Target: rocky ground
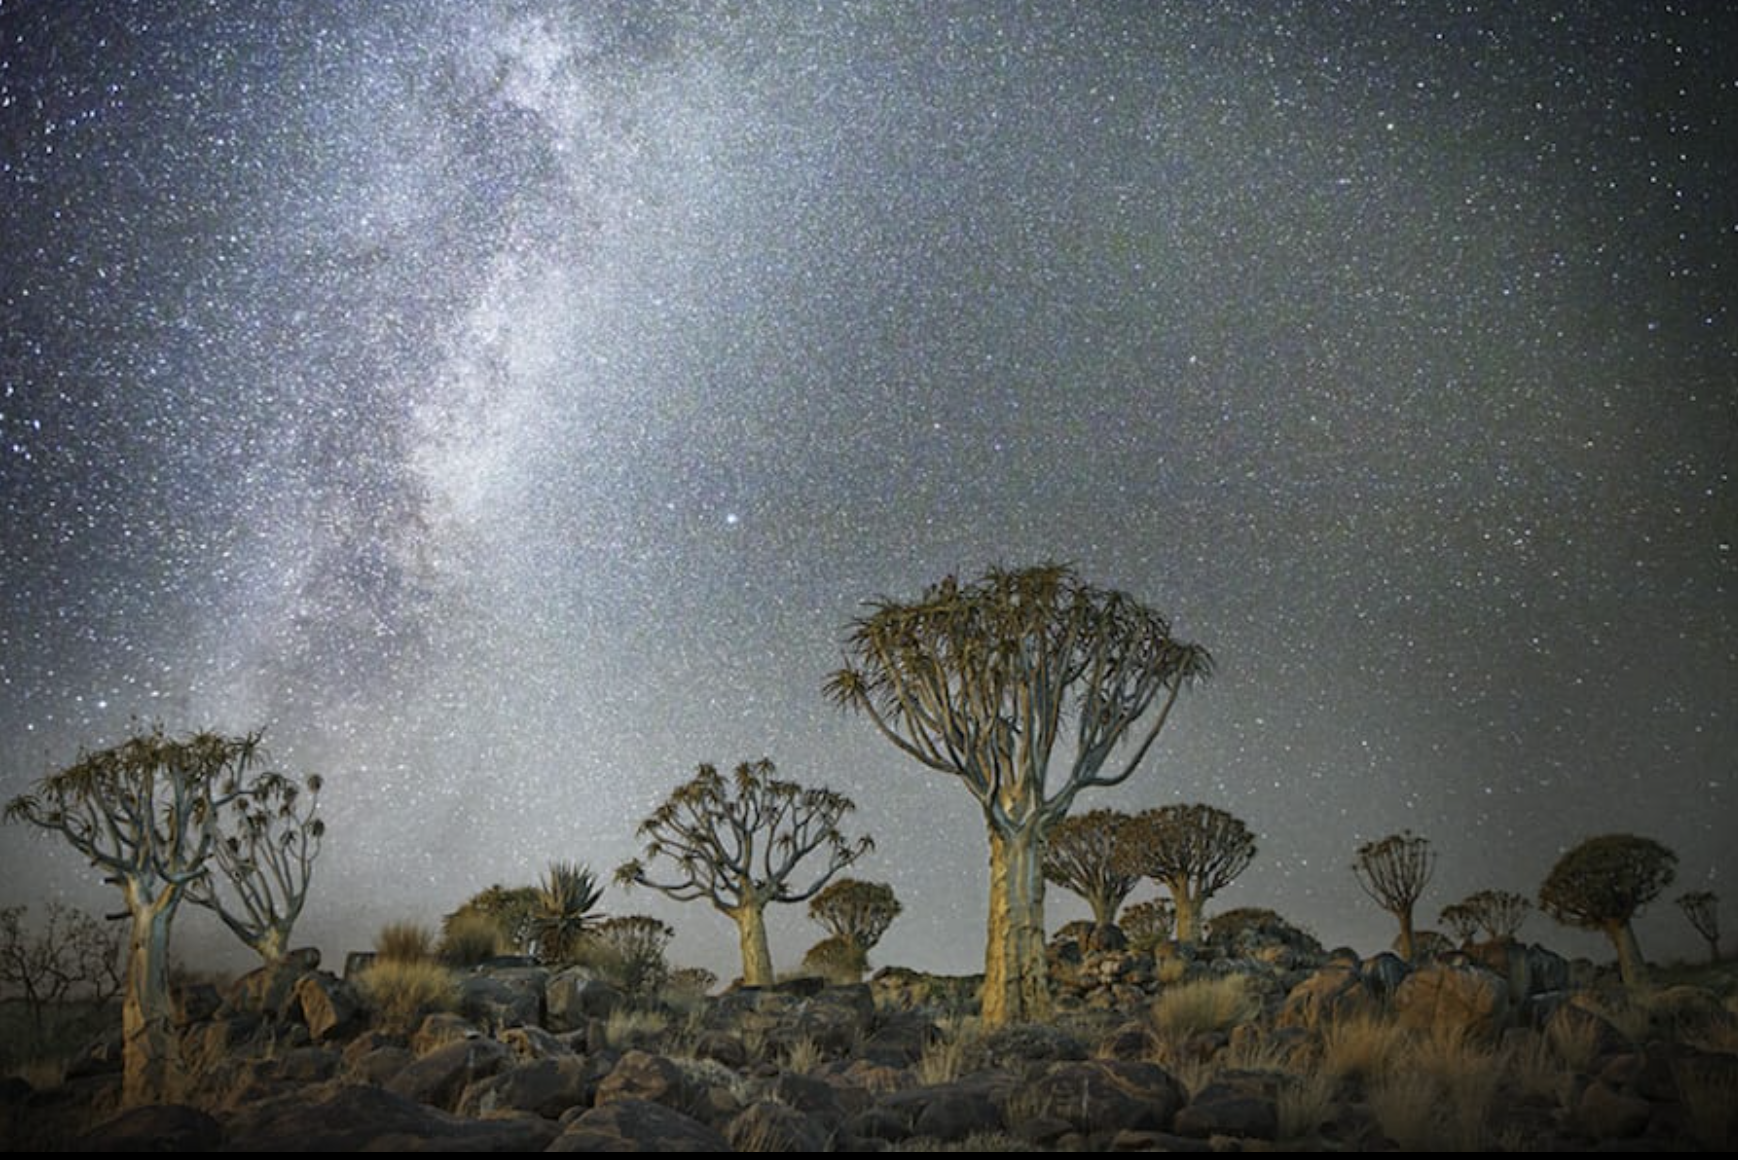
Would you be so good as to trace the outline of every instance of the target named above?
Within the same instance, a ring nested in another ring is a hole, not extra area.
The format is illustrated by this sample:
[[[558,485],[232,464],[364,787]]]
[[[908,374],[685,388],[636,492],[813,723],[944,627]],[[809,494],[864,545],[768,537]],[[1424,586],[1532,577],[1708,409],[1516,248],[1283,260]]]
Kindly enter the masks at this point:
[[[1393,956],[1327,952],[1285,929],[1253,933],[1233,947],[1132,952],[1113,931],[1065,933],[1051,947],[1058,1013],[1052,1021],[985,1032],[975,1026],[973,982],[885,969],[867,983],[831,986],[810,978],[644,1010],[583,969],[559,970],[503,959],[463,973],[455,1010],[431,1012],[400,1033],[384,1028],[353,981],[319,969],[311,954],[276,972],[182,992],[182,1042],[191,1077],[181,1102],[119,1112],[115,1044],[97,1044],[55,1084],[0,1080],[0,1127],[10,1150],[337,1151],[937,1151],[1729,1150],[1738,1140],[1738,975],[1710,969],[1696,986],[1663,986],[1638,996],[1536,947],[1496,943],[1410,967]]]

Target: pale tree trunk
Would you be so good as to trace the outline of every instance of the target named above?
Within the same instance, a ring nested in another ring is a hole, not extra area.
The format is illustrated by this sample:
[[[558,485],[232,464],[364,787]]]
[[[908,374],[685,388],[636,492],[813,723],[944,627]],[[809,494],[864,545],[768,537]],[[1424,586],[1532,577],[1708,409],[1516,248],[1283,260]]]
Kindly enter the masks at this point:
[[[1617,954],[1620,976],[1625,986],[1633,988],[1641,986],[1646,982],[1647,968],[1631,924],[1627,921],[1607,924],[1606,932]]]
[[[1167,883],[1174,905],[1174,939],[1179,943],[1194,943],[1199,937],[1200,906],[1199,901],[1191,892],[1187,880]]]
[[[738,926],[743,970],[743,985],[748,986],[770,986],[775,980],[764,916],[764,903],[750,897],[729,913]]]
[[[1400,933],[1395,947],[1400,958],[1409,963],[1413,961],[1415,950],[1415,938],[1413,908],[1408,906],[1395,911],[1400,923]]]
[[[129,882],[126,889],[132,921],[127,952],[126,978],[123,1005],[123,1102],[126,1107],[167,1102],[178,1098],[184,1076],[178,1041],[175,1035],[168,972],[170,926],[180,891],[171,887],[153,898],[142,884]]]
[[[989,832],[990,862],[990,891],[985,975],[981,1007],[982,1023],[987,1027],[1048,1020],[1051,1013],[1043,911],[1045,882],[1042,872],[1042,846],[1037,829],[1031,825],[1004,831],[991,824]]]

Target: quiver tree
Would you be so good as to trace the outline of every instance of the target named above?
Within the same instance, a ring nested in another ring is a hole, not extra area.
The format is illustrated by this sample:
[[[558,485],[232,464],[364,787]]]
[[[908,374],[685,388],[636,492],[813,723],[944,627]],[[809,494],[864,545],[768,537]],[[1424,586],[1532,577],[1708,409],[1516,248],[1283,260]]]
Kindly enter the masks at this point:
[[[1396,917],[1401,927],[1394,947],[1402,959],[1412,961],[1415,951],[1414,907],[1434,873],[1435,855],[1427,838],[1412,834],[1409,830],[1361,845],[1352,868],[1359,884],[1366,894],[1382,908]]]
[[[1175,638],[1165,618],[1123,594],[1089,586],[1063,565],[1044,565],[1019,571],[994,570],[974,584],[948,577],[911,603],[880,601],[849,627],[845,640],[847,664],[828,680],[825,691],[839,705],[861,711],[898,750],[928,769],[958,780],[978,804],[988,835],[990,875],[982,1017],[987,1026],[1046,1019],[1051,1011],[1045,952],[1043,863],[1048,834],[1086,788],[1118,786],[1132,775],[1155,742],[1183,687],[1211,670],[1206,650]],[[1053,751],[1064,741],[1073,752],[1052,769]]]
[[[75,764],[39,782],[34,792],[12,800],[5,815],[61,835],[122,892],[130,922],[123,1001],[123,1100],[128,1106],[175,1099],[184,1076],[174,1030],[168,978],[171,921],[190,888],[210,872],[210,859],[218,838],[213,821],[249,790],[261,741],[257,733],[235,738],[207,732],[173,740],[158,728],[107,749],[85,754]]]
[[[1132,949],[1149,953],[1172,937],[1175,927],[1175,906],[1169,898],[1155,898],[1131,903],[1122,911],[1120,925]]]
[[[1516,938],[1533,906],[1527,897],[1513,892],[1497,890],[1481,890],[1467,897],[1461,904],[1466,907],[1477,931],[1482,932],[1487,941],[1507,941]]]
[[[1719,959],[1718,897],[1713,891],[1701,890],[1689,892],[1679,896],[1675,901],[1693,927],[1709,944],[1710,962],[1717,963]]]
[[[1644,981],[1645,965],[1633,928],[1633,919],[1646,904],[1658,896],[1675,878],[1677,857],[1673,851],[1653,839],[1627,834],[1613,834],[1589,838],[1560,857],[1539,890],[1540,909],[1564,924],[1605,933],[1615,949],[1623,983],[1634,987]]]
[[[764,908],[771,903],[799,903],[814,897],[837,873],[874,847],[868,835],[849,842],[839,825],[856,807],[850,799],[826,788],[814,789],[776,778],[772,761],[742,762],[728,780],[711,765],[701,765],[695,777],[677,789],[638,829],[647,842],[642,858],[624,863],[615,874],[622,886],[647,886],[679,901],[702,899],[733,920],[738,928],[745,986],[766,986],[775,981],[765,925]],[[818,873],[803,883],[796,879],[797,868],[813,854],[825,860]],[[647,864],[663,860],[673,864],[668,877],[657,877]]]
[[[585,936],[600,919],[594,912],[604,890],[590,868],[573,862],[555,861],[550,864],[536,889],[528,921],[528,932],[538,960],[546,964],[564,964],[574,961]]]
[[[210,910],[269,966],[281,962],[288,951],[292,930],[304,907],[325,830],[324,821],[317,815],[322,779],[312,775],[302,784],[278,773],[262,772],[210,815],[218,836],[210,856],[216,870],[190,883],[187,900]]]
[[[1123,902],[1141,880],[1141,875],[1118,869],[1114,856],[1119,836],[1129,816],[1121,812],[1108,809],[1096,809],[1083,814],[1074,814],[1060,820],[1050,829],[1043,865],[1044,879],[1074,893],[1087,902],[1097,926],[1114,925]]]
[[[1174,905],[1175,937],[1180,943],[1198,940],[1203,904],[1247,869],[1257,851],[1253,836],[1242,821],[1225,811],[1202,803],[1160,807],[1135,814],[1122,829],[1116,849],[1116,865],[1122,872],[1152,878],[1167,889]]]
[[[810,900],[808,912],[811,919],[824,928],[835,943],[820,955],[832,969],[843,975],[854,970],[859,978],[867,967],[868,953],[880,940],[902,909],[891,886],[883,883],[844,878],[832,882]]]

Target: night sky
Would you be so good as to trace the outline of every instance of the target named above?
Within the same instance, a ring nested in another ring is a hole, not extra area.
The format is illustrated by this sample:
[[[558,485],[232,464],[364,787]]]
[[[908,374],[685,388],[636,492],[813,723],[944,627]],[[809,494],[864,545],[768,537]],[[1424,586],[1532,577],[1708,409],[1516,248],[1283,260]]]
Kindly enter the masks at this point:
[[[956,973],[980,969],[987,872],[983,822],[962,786],[920,769],[820,692],[864,600],[913,597],[943,576],[1058,559],[1155,607],[1215,655],[1215,678],[1187,693],[1140,775],[1076,808],[1201,801],[1234,812],[1259,836],[1255,864],[1208,907],[1270,906],[1322,938],[1374,953],[1396,932],[1349,871],[1359,844],[1410,827],[1440,858],[1419,922],[1479,888],[1534,894],[1559,853],[1590,835],[1635,831],[1679,852],[1679,880],[1637,925],[1650,958],[1696,957],[1703,944],[1669,899],[1705,887],[1733,904],[1738,807],[1738,10],[1720,2],[1472,3],[225,3],[0,1],[0,797],[151,721],[179,732],[263,730],[279,767],[326,775],[327,848],[299,935],[338,962],[391,919],[434,921],[486,885],[530,883],[556,858],[610,871],[638,850],[636,824],[700,764],[771,758],[782,776],[848,793],[879,848],[851,873],[892,884],[905,908],[872,960]],[[56,839],[0,828],[0,901],[114,907],[113,892]],[[735,931],[707,907],[611,888],[604,911],[656,913],[679,928],[672,959],[735,974]],[[782,971],[825,933],[796,906],[773,916],[773,956]],[[1607,945],[1534,914],[1522,937],[1605,958]],[[201,915],[182,919],[177,944],[234,947]],[[1051,927],[1088,912],[1053,887]]]

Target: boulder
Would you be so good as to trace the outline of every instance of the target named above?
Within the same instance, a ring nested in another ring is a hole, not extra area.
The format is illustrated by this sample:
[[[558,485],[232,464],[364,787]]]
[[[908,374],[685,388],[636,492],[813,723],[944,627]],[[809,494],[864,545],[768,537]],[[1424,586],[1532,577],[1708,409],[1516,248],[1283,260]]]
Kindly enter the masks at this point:
[[[384,1088],[368,1085],[333,1083],[300,1089],[238,1109],[227,1121],[224,1150],[247,1152],[481,1151],[514,1152],[543,1151],[558,1134],[557,1126],[537,1116],[504,1115],[478,1120],[455,1116]]]
[[[635,1049],[626,1052],[598,1084],[595,1101],[598,1106],[625,1100],[653,1103],[684,1110],[693,1107],[699,1093],[682,1068],[669,1058],[642,1050]]]
[[[829,1129],[817,1118],[773,1099],[762,1099],[750,1104],[731,1120],[724,1133],[731,1149],[738,1152],[783,1152],[816,1153],[825,1150],[831,1136]]]
[[[358,1027],[363,1019],[363,1009],[352,986],[326,973],[311,972],[297,979],[292,996],[293,1005],[314,1041],[343,1036]]]
[[[163,1104],[133,1108],[101,1123],[76,1141],[72,1150],[176,1153],[216,1151],[222,1141],[223,1131],[221,1124],[206,1112],[185,1105]]]
[[[510,1049],[494,1039],[477,1037],[455,1041],[419,1057],[391,1078],[386,1086],[389,1091],[424,1104],[452,1111],[466,1087],[509,1066],[513,1059]]]
[[[1278,1136],[1279,1120],[1277,1085],[1243,1077],[1233,1076],[1207,1083],[1176,1115],[1174,1129],[1178,1134],[1196,1138],[1223,1136],[1242,1139],[1273,1140]]]
[[[984,1035],[979,1046],[986,1067],[1016,1069],[1031,1065],[1063,1060],[1084,1060],[1088,1054],[1086,1046],[1076,1037],[1061,1029],[1045,1024],[1007,1024]]]
[[[1040,1075],[1023,1083],[1009,1102],[1022,1122],[1039,1117],[1063,1120],[1074,1130],[1092,1137],[1127,1129],[1166,1130],[1186,1099],[1184,1087],[1161,1066],[1145,1061],[1101,1058],[1051,1063]]]
[[[570,967],[546,978],[544,993],[544,1024],[550,1031],[563,1032],[582,1030],[590,1020],[606,1020],[612,1013],[626,1005],[626,996],[614,986],[593,976],[585,968]]]
[[[1314,1030],[1336,1021],[1372,1014],[1380,1009],[1381,1003],[1366,985],[1362,973],[1356,965],[1342,962],[1331,962],[1304,978],[1285,997],[1276,1018],[1277,1026]]]
[[[646,1151],[729,1152],[732,1146],[722,1133],[692,1117],[660,1103],[632,1098],[622,1098],[589,1109],[569,1122],[557,1137],[542,1150],[553,1152]]]
[[[1509,1022],[1511,1007],[1507,981],[1490,971],[1474,965],[1460,966],[1438,962],[1409,972],[1394,994],[1394,1012],[1400,1025],[1441,1035],[1469,1035],[1485,1042],[1495,1042]]]
[[[476,972],[461,981],[459,989],[459,1012],[492,1033],[510,1027],[542,1025],[545,1020],[546,993],[550,972],[538,967],[521,967]]]
[[[506,1111],[528,1112],[552,1120],[558,1119],[571,1108],[590,1105],[594,1079],[584,1057],[570,1053],[563,1057],[535,1059],[519,1063],[469,1084],[458,1099],[455,1109],[459,1114],[478,1118]]]

